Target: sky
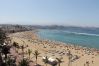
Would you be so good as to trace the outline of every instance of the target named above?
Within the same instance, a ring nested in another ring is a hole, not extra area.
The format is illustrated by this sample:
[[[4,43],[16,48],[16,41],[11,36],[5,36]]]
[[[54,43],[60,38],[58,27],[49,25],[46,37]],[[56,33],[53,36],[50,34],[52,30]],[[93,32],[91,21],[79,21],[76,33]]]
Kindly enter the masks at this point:
[[[80,26],[84,26],[99,27],[99,0],[0,0],[0,24],[17,24],[34,25],[67,25]]]

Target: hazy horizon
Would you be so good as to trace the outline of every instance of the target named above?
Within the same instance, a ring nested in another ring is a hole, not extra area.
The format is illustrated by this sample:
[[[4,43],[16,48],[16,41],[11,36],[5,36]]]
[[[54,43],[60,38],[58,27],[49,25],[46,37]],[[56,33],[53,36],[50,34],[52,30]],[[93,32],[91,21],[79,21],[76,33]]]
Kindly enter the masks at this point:
[[[70,1],[68,0],[4,0],[0,1],[0,24],[13,24],[30,25],[56,25],[71,26],[75,26],[92,27],[99,27],[99,0],[74,0],[76,1],[72,0]]]

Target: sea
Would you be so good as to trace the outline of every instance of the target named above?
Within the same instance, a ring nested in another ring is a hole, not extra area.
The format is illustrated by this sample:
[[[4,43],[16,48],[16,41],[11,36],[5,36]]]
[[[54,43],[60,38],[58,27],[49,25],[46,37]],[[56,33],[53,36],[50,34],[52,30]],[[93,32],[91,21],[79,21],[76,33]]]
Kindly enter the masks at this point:
[[[99,49],[99,30],[95,30],[93,31],[94,30],[90,31],[92,30],[88,31],[84,30],[86,31],[82,30],[78,31],[79,30],[68,30],[54,29],[39,29],[39,31],[37,33],[41,39],[46,39],[50,40],[54,41],[52,40],[57,41],[64,42],[65,43],[77,45],[86,47]]]

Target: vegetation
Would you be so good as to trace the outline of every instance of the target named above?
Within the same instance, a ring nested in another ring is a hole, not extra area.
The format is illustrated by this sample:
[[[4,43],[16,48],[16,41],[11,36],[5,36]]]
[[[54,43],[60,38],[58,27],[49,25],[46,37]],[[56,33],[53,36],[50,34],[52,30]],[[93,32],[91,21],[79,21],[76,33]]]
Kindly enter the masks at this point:
[[[19,66],[29,66],[29,60],[27,59],[22,59],[20,63],[19,61]]]
[[[63,61],[62,62],[62,58],[56,58],[58,63],[58,66],[60,66],[60,65]]]
[[[37,65],[37,60],[40,53],[39,54],[38,50],[34,50],[36,51],[33,53],[36,59],[36,63]]]
[[[6,34],[1,28],[0,30],[0,66],[5,65],[6,66],[7,64],[7,54],[11,52],[8,51],[10,51],[10,47],[8,43],[5,42],[7,38],[6,35]],[[5,55],[5,57],[4,58],[1,56]],[[3,59],[4,59],[4,60],[3,61]]]
[[[29,66],[29,65],[31,58],[32,50],[30,49],[27,50],[27,55],[28,53],[29,58],[25,57],[27,58],[24,58],[24,49],[25,49],[24,45],[20,46],[19,46],[17,42],[13,42],[13,45],[9,44],[8,39],[7,41],[8,37],[7,38],[6,33],[2,30],[0,28],[0,66],[24,66]],[[16,57],[11,56],[9,55],[11,47],[15,47],[15,51],[17,47],[17,49],[21,48],[23,57],[22,58],[20,61],[19,63],[18,61],[18,65],[16,63]],[[57,61],[51,64],[53,66],[57,66],[55,65],[61,66],[62,61],[63,63],[62,58],[56,58]],[[38,64],[37,61],[40,54],[38,51],[39,50],[35,50],[33,54],[34,54],[36,61],[36,66],[42,66]],[[68,66],[71,66],[71,60],[73,56],[69,50],[68,53],[69,54],[67,54],[69,62],[68,61]],[[47,65],[49,62],[47,55],[43,61],[45,64],[45,66],[47,66]],[[89,66],[90,64],[88,60],[84,65],[85,66]],[[77,56],[76,56],[75,55],[76,59],[80,58]]]
[[[0,30],[0,46],[3,45],[7,37],[6,36],[5,32],[1,29]]]
[[[48,62],[48,58],[47,55],[43,61],[45,64],[47,66],[47,65],[49,61]]]
[[[16,62],[15,64],[16,60],[15,58],[8,57],[7,60],[7,65],[10,66],[16,66]]]
[[[17,42],[13,42],[13,46],[15,47],[15,50],[18,54],[17,48],[19,48],[19,46]]]
[[[32,54],[32,50],[30,49],[28,49],[29,60],[31,55]]]
[[[68,54],[68,61],[69,59],[68,66],[71,66],[71,63],[72,55],[70,51],[69,50],[67,56]]]

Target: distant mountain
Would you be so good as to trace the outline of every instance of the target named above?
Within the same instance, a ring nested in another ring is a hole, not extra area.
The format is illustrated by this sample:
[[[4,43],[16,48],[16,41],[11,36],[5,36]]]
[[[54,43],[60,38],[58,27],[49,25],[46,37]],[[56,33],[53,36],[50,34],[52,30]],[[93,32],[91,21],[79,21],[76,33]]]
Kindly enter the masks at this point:
[[[31,26],[38,29],[53,29],[64,30],[74,32],[85,33],[83,32],[88,33],[99,34],[99,28],[93,27],[83,27],[71,26],[60,26],[56,25],[46,26],[35,25],[37,26]]]

